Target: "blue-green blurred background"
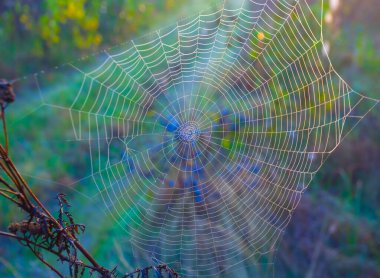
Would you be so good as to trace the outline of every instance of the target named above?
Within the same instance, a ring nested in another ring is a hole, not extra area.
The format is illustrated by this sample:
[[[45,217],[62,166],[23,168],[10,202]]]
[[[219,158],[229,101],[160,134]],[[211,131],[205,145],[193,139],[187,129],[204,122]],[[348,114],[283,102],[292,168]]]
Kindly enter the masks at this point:
[[[380,277],[380,111],[377,105],[342,143],[321,169],[304,195],[279,245],[275,258],[275,277]],[[136,0],[76,0],[1,0],[0,5],[0,77],[11,80],[73,60],[106,48],[175,22],[180,18],[191,15],[218,4],[216,0],[162,0],[158,1]],[[369,97],[380,99],[380,6],[377,0],[334,0],[324,7],[325,18],[324,35],[332,61],[338,73],[357,91]],[[105,266],[119,265],[123,269],[130,270],[141,265],[135,265],[130,250],[123,250],[122,245],[123,238],[118,229],[112,230],[112,219],[86,223],[87,212],[79,207],[82,199],[76,196],[75,190],[52,184],[46,190],[46,182],[27,175],[28,180],[43,200],[53,206],[55,194],[62,191],[69,195],[74,208],[73,214],[89,228],[83,238],[84,243]],[[0,277],[51,277],[48,271],[25,249],[7,239],[0,238]],[[0,199],[0,228],[4,231],[10,222],[19,219],[19,210]],[[54,119],[42,119],[28,131],[31,138],[45,137],[37,127],[54,126]],[[74,166],[70,169],[62,169],[61,179],[73,179]],[[25,115],[34,109],[32,102],[24,102],[20,114]],[[12,137],[12,128],[10,128],[11,144],[22,144],[23,138]],[[49,181],[49,173],[56,166],[52,161],[50,169],[41,169]],[[31,126],[27,116],[21,119],[25,129]],[[13,156],[27,157],[27,153],[12,152]],[[321,6],[319,1],[308,1],[313,5]],[[29,165],[20,165],[26,170]]]

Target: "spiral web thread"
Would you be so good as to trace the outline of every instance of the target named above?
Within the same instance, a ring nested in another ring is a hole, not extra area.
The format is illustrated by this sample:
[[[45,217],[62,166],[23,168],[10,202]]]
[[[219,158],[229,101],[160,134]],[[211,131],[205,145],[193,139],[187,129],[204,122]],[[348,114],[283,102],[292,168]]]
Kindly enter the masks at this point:
[[[144,37],[68,65],[67,82],[52,89],[48,84],[55,81],[59,73],[50,72],[34,76],[41,98],[41,105],[36,111],[51,111],[60,117],[69,119],[70,126],[62,127],[62,141],[68,139],[85,147],[89,165],[88,186],[96,185],[99,193],[91,198],[101,196],[109,214],[126,231],[137,257],[148,258],[167,263],[187,277],[216,276],[234,268],[261,264],[263,255],[275,251],[275,244],[287,225],[304,191],[329,154],[333,151],[356,123],[362,119],[377,102],[353,91],[334,70],[324,50],[320,18],[314,14],[308,4],[301,0],[246,0],[226,2],[219,8],[182,21]]]

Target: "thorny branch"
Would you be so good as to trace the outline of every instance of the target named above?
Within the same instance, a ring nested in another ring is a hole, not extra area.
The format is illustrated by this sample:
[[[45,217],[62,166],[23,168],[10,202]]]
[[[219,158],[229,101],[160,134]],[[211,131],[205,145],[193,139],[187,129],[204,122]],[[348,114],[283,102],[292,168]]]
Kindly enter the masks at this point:
[[[0,144],[0,195],[23,210],[28,215],[27,219],[17,223],[11,223],[8,228],[9,232],[0,231],[0,236],[6,237],[17,240],[22,245],[28,247],[37,258],[60,277],[66,276],[44,257],[45,252],[51,254],[59,261],[68,265],[68,272],[70,277],[82,277],[87,270],[91,275],[96,274],[100,277],[105,278],[124,277],[122,278],[137,277],[149,277],[149,272],[153,271],[157,277],[164,277],[163,272],[167,277],[178,278],[178,274],[166,265],[151,266],[143,269],[138,269],[128,274],[119,274],[116,268],[110,270],[102,267],[90,253],[82,246],[77,237],[80,234],[85,232],[85,226],[81,224],[77,224],[69,211],[70,205],[64,194],[57,194],[57,200],[59,207],[58,217],[55,218],[52,214],[42,203],[34,193],[19,172],[12,161],[9,156],[9,147],[5,116],[6,107],[15,100],[15,94],[11,84],[4,80],[0,80],[0,115],[3,127],[4,145]],[[85,261],[81,260],[80,257],[84,257]]]

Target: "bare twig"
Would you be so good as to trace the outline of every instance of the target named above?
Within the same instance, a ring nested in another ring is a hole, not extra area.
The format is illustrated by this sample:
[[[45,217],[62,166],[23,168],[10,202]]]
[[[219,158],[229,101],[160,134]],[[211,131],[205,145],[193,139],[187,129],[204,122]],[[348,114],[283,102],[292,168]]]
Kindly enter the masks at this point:
[[[0,190],[0,195],[4,197],[14,203],[18,205],[20,204],[14,199],[5,193]]]
[[[5,147],[7,154],[8,152],[9,147],[7,132],[6,124],[5,119],[5,109],[4,105],[1,105],[1,113],[2,117],[1,115],[2,121],[3,131],[5,143]]]
[[[0,178],[0,183],[1,183],[6,186],[9,190],[16,191],[10,184],[1,177]]]
[[[29,223],[32,219],[36,219],[35,224],[40,223],[51,223],[54,227],[57,233],[53,233],[43,236],[50,237],[59,237],[57,238],[50,238],[50,242],[49,247],[57,246],[58,250],[62,251],[62,240],[66,242],[67,249],[72,245],[82,253],[91,264],[93,269],[103,275],[109,272],[107,269],[103,268],[79,242],[76,238],[73,229],[79,225],[72,223],[68,226],[63,226],[50,212],[42,203],[34,193],[23,178],[8,155],[9,151],[9,145],[7,129],[5,117],[5,109],[8,104],[14,101],[15,97],[13,90],[12,85],[4,80],[0,80],[0,115],[2,123],[5,148],[0,143],[0,167],[8,178],[12,182],[13,186],[2,177],[0,177],[0,184],[3,184],[7,189],[0,189],[0,195],[25,210],[30,216]],[[57,270],[47,262],[32,248],[31,249],[40,260],[56,273],[61,276]],[[28,247],[31,247],[31,242],[24,233],[24,241]],[[42,248],[57,255],[60,252],[55,252],[52,248]],[[1,232],[0,235],[10,237],[10,233]],[[45,245],[35,243],[33,246],[37,246],[40,248]],[[12,236],[21,242],[21,238],[14,235]],[[28,225],[22,227],[25,229]],[[29,199],[28,195],[30,196],[32,200]],[[37,203],[34,206],[33,202]],[[76,250],[74,252],[76,256]],[[66,251],[69,253],[68,249]]]
[[[48,267],[54,272],[61,278],[64,278],[64,275],[63,275],[53,266],[44,259],[41,254],[36,251],[35,249],[30,246],[28,246],[29,248],[38,259]]]
[[[0,191],[8,193],[15,195],[19,194],[18,193],[12,190],[5,189],[1,189],[0,187]]]
[[[102,278],[116,278],[116,268],[110,270],[102,267],[96,260],[81,244],[77,238],[78,233],[84,232],[85,226],[75,223],[71,213],[66,209],[69,205],[63,194],[58,194],[58,200],[60,207],[59,214],[57,218],[47,209],[35,194],[22,176],[9,156],[9,146],[5,115],[5,109],[8,104],[14,101],[15,96],[11,85],[4,80],[0,80],[0,115],[3,127],[4,139],[5,148],[0,143],[0,173],[1,169],[5,177],[0,177],[0,187],[2,184],[5,188],[0,188],[0,196],[5,198],[26,212],[28,216],[27,220],[15,223],[11,223],[8,228],[10,232],[0,231],[0,236],[11,238],[16,240],[21,244],[29,248],[38,259],[60,277],[65,277],[60,271],[45,259],[40,251],[47,252],[55,256],[59,261],[68,263],[71,278],[72,277],[81,277],[86,269],[90,271],[90,274],[95,273],[100,274]],[[179,277],[177,273],[169,268],[166,264],[157,266],[152,266],[142,269],[138,269],[133,272],[121,277],[131,277],[135,274],[142,274],[148,278],[149,270],[160,271],[165,271],[173,277]],[[80,254],[86,258],[89,263],[85,263],[78,258]]]
[[[8,153],[8,139],[6,126],[5,119],[5,109],[8,104],[14,102],[15,98],[15,94],[13,90],[13,86],[7,81],[1,78],[0,83],[0,98],[1,114],[3,129],[5,144],[5,148]]]

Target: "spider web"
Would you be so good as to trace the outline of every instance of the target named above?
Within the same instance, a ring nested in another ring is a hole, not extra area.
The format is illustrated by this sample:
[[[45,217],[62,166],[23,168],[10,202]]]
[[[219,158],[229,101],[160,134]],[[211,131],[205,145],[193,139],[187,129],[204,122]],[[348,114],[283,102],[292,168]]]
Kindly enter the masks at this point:
[[[238,267],[272,263],[261,259],[267,254],[272,254],[278,241],[311,180],[323,163],[347,134],[378,102],[354,92],[334,70],[324,49],[321,20],[304,0],[247,0],[226,2],[216,10],[204,12],[141,38],[69,64],[55,71],[37,74],[29,81],[38,88],[40,105],[27,116],[36,114],[44,121],[54,121],[58,131],[47,130],[45,136],[50,137],[46,146],[35,146],[37,154],[52,148],[54,157],[67,157],[68,152],[79,153],[68,163],[74,167],[82,159],[81,170],[84,175],[75,177],[69,184],[83,184],[78,190],[90,199],[101,197],[110,216],[125,230],[133,247],[135,256],[168,263],[186,277],[215,276]],[[60,179],[58,174],[48,179]],[[53,147],[58,145],[65,150],[59,150]],[[98,193],[91,193],[95,185]],[[62,83],[62,71],[66,77]]]

